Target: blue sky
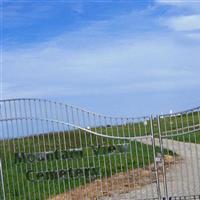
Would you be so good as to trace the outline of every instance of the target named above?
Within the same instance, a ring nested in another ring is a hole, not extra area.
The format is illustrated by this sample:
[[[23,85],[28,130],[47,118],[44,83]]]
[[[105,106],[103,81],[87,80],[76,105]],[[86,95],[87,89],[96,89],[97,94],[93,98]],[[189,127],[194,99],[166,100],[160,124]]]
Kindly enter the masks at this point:
[[[199,105],[200,99],[200,1],[186,1],[182,0],[128,1],[85,1],[5,1],[0,5],[3,9],[3,41],[2,74],[3,98],[26,97],[35,97],[51,99],[87,108],[93,111],[113,115],[136,116],[165,112],[182,110]]]

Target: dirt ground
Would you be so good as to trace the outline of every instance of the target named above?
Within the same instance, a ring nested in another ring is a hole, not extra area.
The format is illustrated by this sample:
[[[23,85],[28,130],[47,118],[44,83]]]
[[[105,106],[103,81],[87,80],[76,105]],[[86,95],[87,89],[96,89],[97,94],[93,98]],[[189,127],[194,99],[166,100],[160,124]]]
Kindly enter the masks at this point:
[[[154,170],[154,166],[152,163],[148,168],[142,169],[136,169],[130,170],[127,172],[118,173],[108,178],[105,178],[101,180],[97,180],[93,182],[77,188],[69,192],[52,197],[48,200],[96,200],[102,197],[107,197],[111,196],[116,193],[120,194],[129,192],[142,187],[143,186],[149,184],[153,182],[156,182],[156,176]],[[168,168],[172,165],[176,164],[174,161],[180,160],[171,156],[167,154],[164,158],[165,164]],[[158,169],[158,173],[161,178],[162,173],[161,167],[161,165]]]

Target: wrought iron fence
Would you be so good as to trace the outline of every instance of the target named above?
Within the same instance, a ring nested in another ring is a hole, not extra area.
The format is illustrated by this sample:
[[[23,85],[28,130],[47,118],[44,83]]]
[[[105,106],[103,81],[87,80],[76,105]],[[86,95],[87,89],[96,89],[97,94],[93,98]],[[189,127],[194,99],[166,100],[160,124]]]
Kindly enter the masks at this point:
[[[35,199],[136,199],[167,199],[190,196],[198,197],[200,191],[200,107],[178,113],[159,116],[147,116],[139,118],[121,117],[112,117],[98,114],[73,106],[41,99],[10,99],[0,101],[1,116],[0,149],[0,157],[2,166],[0,166],[1,193],[0,198],[8,200]]]

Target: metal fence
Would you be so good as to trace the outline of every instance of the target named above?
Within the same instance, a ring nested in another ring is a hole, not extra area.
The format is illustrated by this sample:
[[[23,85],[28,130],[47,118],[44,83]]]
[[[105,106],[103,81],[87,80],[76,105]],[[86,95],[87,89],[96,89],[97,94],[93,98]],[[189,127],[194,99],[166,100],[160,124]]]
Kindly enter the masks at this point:
[[[0,199],[18,200],[27,199],[67,199],[71,200],[88,199],[170,199],[200,199],[200,107],[174,114],[158,116],[147,116],[139,118],[121,117],[112,117],[98,114],[73,106],[41,99],[10,99],[0,101],[1,116],[0,123],[1,128],[0,137]]]

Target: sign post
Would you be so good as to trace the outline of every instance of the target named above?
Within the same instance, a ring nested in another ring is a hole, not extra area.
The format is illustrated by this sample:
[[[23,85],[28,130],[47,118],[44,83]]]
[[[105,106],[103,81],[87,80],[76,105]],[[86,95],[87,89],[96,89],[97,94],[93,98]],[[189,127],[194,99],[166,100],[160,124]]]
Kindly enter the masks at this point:
[[[3,176],[2,163],[0,158],[0,174],[1,180],[2,190],[3,200],[5,200],[5,194],[4,183]]]

